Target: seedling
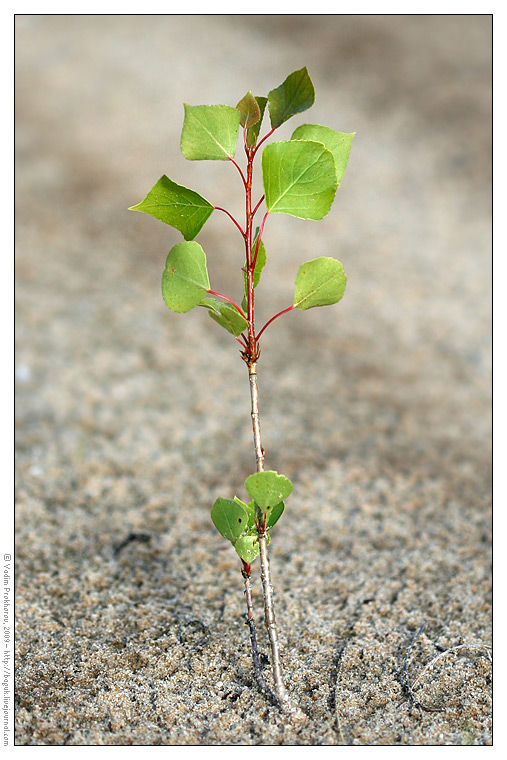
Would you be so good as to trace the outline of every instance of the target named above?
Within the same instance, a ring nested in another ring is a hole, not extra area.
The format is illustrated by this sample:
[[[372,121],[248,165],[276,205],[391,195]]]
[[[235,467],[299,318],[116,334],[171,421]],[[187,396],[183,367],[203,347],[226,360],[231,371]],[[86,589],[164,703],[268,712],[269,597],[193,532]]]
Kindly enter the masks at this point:
[[[169,251],[162,279],[162,295],[167,306],[174,312],[183,313],[199,306],[207,309],[212,320],[229,332],[241,346],[240,353],[248,368],[256,471],[245,480],[245,488],[251,500],[217,498],[211,510],[212,521],[220,534],[230,541],[240,559],[244,582],[255,676],[261,688],[276,699],[282,710],[291,710],[282,672],[268,555],[270,532],[284,512],[285,501],[294,489],[288,478],[272,470],[264,471],[265,454],[261,441],[258,399],[257,365],[260,354],[260,339],[272,321],[294,309],[304,310],[336,303],[343,297],[347,279],[341,263],[333,258],[322,256],[303,263],[297,273],[292,304],[273,315],[259,331],[255,326],[255,295],[267,257],[262,235],[269,214],[282,213],[303,219],[320,220],[329,212],[347,165],[354,133],[344,133],[318,124],[303,124],[294,131],[290,139],[265,145],[261,155],[264,194],[255,203],[251,197],[254,163],[260,149],[279,127],[290,118],[312,106],[315,98],[314,87],[305,67],[290,74],[282,84],[268,93],[267,97],[254,96],[250,90],[235,107],[224,105],[186,105],[180,146],[187,160],[223,160],[232,163],[239,173],[244,188],[246,213],[244,228],[228,210],[214,205],[197,193],[163,175],[140,203],[130,208],[148,214],[178,229],[185,238]],[[244,295],[241,306],[227,296],[211,289],[204,249],[194,240],[214,210],[224,212],[238,229],[245,247],[239,263]],[[250,583],[251,565],[259,556],[266,626],[271,646],[274,696],[263,677],[258,652]],[[245,172],[234,158],[240,127],[242,144],[246,158]],[[260,134],[266,107],[271,125],[261,139]],[[262,207],[265,213],[254,231],[254,218]]]

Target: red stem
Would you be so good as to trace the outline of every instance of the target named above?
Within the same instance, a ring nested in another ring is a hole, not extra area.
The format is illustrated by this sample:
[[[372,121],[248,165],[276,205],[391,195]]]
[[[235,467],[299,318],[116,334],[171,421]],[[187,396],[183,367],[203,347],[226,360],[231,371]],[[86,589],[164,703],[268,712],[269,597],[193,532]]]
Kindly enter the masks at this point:
[[[291,306],[283,310],[276,314],[270,319],[268,321],[262,328],[258,334],[256,338],[256,341],[258,341],[264,331],[268,326],[272,322],[277,318],[283,314],[288,312],[295,308],[293,304]]]
[[[235,307],[242,316],[246,319],[246,316],[242,310],[236,303],[226,296],[220,293],[213,291],[210,288],[207,292],[212,295],[214,295],[225,300]]]
[[[254,157],[257,151],[264,141],[267,139],[272,135],[276,128],[272,128],[259,142],[254,149],[253,152],[252,158]]]
[[[242,170],[235,160],[230,156],[229,155],[229,160],[235,165],[239,172],[241,176],[241,177],[246,189],[247,183],[245,177]]]
[[[248,158],[246,190],[246,233],[245,237],[246,255],[247,279],[248,326],[249,352],[251,361],[255,355],[256,342],[255,338],[254,317],[254,295],[253,280],[252,257],[252,218],[251,195],[253,168],[253,159],[254,151],[250,149],[247,154]]]
[[[245,233],[239,224],[229,211],[223,208],[215,206],[214,208],[227,214],[231,219],[239,230],[243,238],[245,237]]]
[[[261,204],[265,197],[264,193],[255,207],[252,213],[252,218],[254,217],[256,212]]]

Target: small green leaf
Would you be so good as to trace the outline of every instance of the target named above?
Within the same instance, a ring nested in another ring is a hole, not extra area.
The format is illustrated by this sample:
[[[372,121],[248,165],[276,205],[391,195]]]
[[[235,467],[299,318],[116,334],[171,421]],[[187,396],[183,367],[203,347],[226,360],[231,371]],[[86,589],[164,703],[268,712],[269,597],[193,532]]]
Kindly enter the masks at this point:
[[[296,276],[295,291],[293,306],[301,310],[333,304],[339,301],[344,294],[347,280],[342,264],[336,259],[329,257],[320,257],[302,264]]]
[[[245,563],[250,564],[259,556],[259,546],[257,533],[245,536],[237,540],[234,547],[239,556]]]
[[[275,471],[262,471],[249,476],[245,482],[245,488],[256,504],[262,511],[266,511],[267,508],[276,506],[292,493],[293,487],[292,483],[286,476],[279,474]]]
[[[207,269],[205,252],[196,241],[182,242],[174,246],[170,251],[167,257],[165,269],[162,278],[162,293],[165,303],[172,311],[181,313],[186,312],[198,305],[210,287]]]
[[[297,140],[292,141],[276,142],[267,146],[262,153],[262,168],[266,207],[270,213],[284,213],[304,219],[321,220],[328,212],[334,199],[337,187],[335,165],[332,153],[321,143],[310,141]]]
[[[244,330],[248,328],[248,322],[236,308],[227,304],[222,304],[218,314],[214,309],[210,309],[209,316],[220,325],[230,332],[233,336],[239,336]]]
[[[200,301],[198,305],[206,308],[220,315],[220,310],[223,304],[224,303],[212,297],[206,296]]]
[[[238,538],[246,533],[248,529],[248,512],[244,505],[238,501],[222,498],[218,498],[213,505],[211,512],[211,517],[214,524],[220,534],[235,544]]]
[[[258,537],[257,532],[239,538],[234,545],[235,550],[243,561],[250,564],[258,557],[259,553]],[[270,537],[267,533],[267,543],[270,544]]]
[[[213,105],[191,106],[184,103],[185,117],[181,137],[181,150],[185,158],[189,160],[226,160],[233,157],[235,152],[239,126],[240,114],[236,108],[224,105]]]
[[[271,90],[268,94],[268,100],[271,124],[272,128],[277,128],[288,119],[294,115],[308,109],[313,105],[315,98],[315,93],[313,84],[310,78],[306,67],[305,67],[290,74],[282,84],[278,88]]]
[[[261,273],[266,263],[267,257],[263,240],[261,239],[254,268],[253,279],[253,287],[256,288],[260,281]],[[259,231],[259,227],[257,227],[252,245],[252,261],[255,254]],[[244,280],[245,304],[247,303],[248,282],[247,273],[243,271]],[[246,314],[246,309],[242,306],[243,310]],[[245,269],[246,267],[246,261],[245,263]]]
[[[280,518],[283,512],[285,507],[284,502],[281,502],[273,507],[269,507],[266,511],[267,515],[267,519],[265,527],[267,531],[272,528]]]
[[[260,130],[265,109],[267,102],[267,98],[262,96],[255,96],[260,112],[260,116],[257,122],[253,125],[247,129],[247,143],[249,147],[255,146]]]
[[[204,198],[196,192],[174,182],[164,174],[148,193],[142,202],[128,209],[146,213],[182,232],[185,240],[192,240],[199,232],[215,208]]]
[[[252,529],[255,523],[255,504],[253,500],[246,504],[240,500],[236,495],[233,500],[244,507],[243,508],[247,511],[248,515],[248,533]]]
[[[304,124],[297,128],[292,135],[291,140],[308,140],[322,143],[332,154],[334,158],[338,188],[342,180],[348,163],[352,142],[355,132],[351,133],[345,133],[336,131],[328,127],[315,124]]]
[[[256,99],[250,90],[249,90],[236,106],[240,113],[240,122],[241,126],[248,128],[256,124],[261,119],[261,113],[259,105]]]

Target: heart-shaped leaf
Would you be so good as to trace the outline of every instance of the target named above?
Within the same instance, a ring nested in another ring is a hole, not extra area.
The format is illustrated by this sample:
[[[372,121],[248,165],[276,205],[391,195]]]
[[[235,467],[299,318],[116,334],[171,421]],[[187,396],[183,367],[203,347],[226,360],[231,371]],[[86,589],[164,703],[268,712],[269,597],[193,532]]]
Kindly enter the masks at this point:
[[[238,501],[219,497],[215,502],[211,511],[211,517],[214,524],[218,531],[226,538],[235,544],[238,538],[246,533],[248,529],[248,513],[246,507]]]
[[[252,474],[245,480],[245,488],[258,507],[264,512],[270,507],[275,507],[292,493],[293,487],[292,483],[286,476],[279,474],[275,471],[263,471]]]
[[[251,564],[259,555],[259,551],[258,534],[255,532],[240,538],[236,542],[234,546],[237,553],[244,562]],[[267,543],[270,544],[270,537],[267,533]]]
[[[265,148],[262,155],[262,167],[266,206],[269,213],[284,213],[304,219],[321,220],[328,212],[334,199],[337,187],[336,173],[333,155],[322,143],[302,140],[271,143]]]
[[[313,84],[310,78],[306,67],[305,67],[290,74],[282,84],[268,93],[268,100],[271,124],[272,128],[277,128],[288,119],[294,115],[308,109],[313,105],[315,98],[315,93]]]
[[[305,310],[315,307],[334,304],[341,299],[345,291],[347,279],[340,261],[330,257],[320,257],[302,264],[296,276],[295,291],[293,306],[301,310]]]
[[[235,549],[240,558],[246,563],[251,564],[259,555],[258,535],[256,533],[242,537],[237,540],[234,546]]]
[[[249,90],[244,97],[240,100],[236,106],[240,113],[240,122],[241,126],[248,128],[257,123],[261,117],[261,111],[258,102],[250,90]]]
[[[185,158],[189,160],[226,160],[233,157],[235,152],[240,118],[240,112],[235,108],[225,105],[213,105],[191,106],[184,103],[185,117],[181,137],[181,150]]]
[[[128,209],[146,213],[182,232],[185,240],[192,240],[199,232],[215,208],[204,198],[196,192],[174,182],[164,174],[148,193],[142,202]]]
[[[177,243],[170,251],[167,257],[165,269],[162,278],[162,293],[165,303],[172,311],[182,313],[187,312],[199,304],[205,293],[210,289],[205,253],[201,246],[195,241]]]
[[[308,140],[322,143],[332,154],[334,158],[337,182],[339,186],[343,178],[348,163],[352,141],[355,133],[346,133],[335,131],[329,127],[315,124],[304,124],[297,128],[290,139],[295,140]]]

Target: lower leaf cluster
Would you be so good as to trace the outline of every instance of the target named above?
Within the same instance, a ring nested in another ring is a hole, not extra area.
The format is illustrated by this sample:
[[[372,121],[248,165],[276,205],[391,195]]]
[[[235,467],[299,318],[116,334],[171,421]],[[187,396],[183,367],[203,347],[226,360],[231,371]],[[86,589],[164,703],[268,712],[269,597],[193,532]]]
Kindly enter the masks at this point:
[[[292,484],[288,478],[273,471],[265,471],[249,476],[246,481],[245,486],[250,496],[255,496],[249,503],[245,503],[235,496],[233,500],[220,497],[215,501],[211,511],[211,518],[219,533],[231,542],[240,558],[247,564],[251,564],[259,554],[259,529],[264,529],[269,544],[270,539],[269,530],[277,523],[285,508],[284,499],[292,492],[293,488]]]

